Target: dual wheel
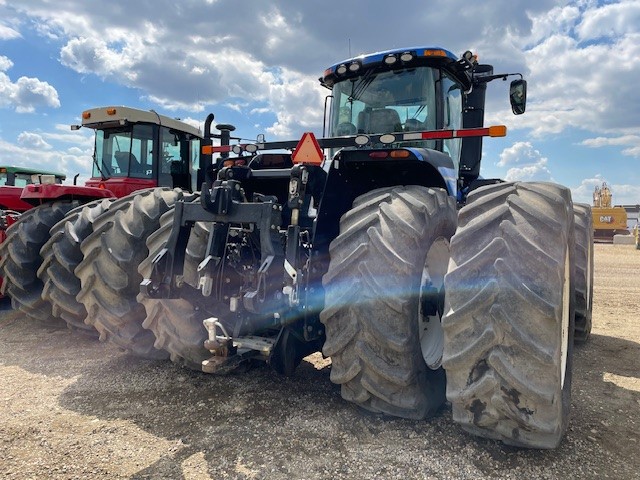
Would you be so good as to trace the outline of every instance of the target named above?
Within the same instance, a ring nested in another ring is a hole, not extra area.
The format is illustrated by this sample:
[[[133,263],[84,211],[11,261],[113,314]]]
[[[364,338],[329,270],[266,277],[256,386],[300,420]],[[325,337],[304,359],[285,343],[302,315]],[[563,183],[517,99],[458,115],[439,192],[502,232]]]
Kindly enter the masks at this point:
[[[156,188],[141,191],[115,201],[103,200],[81,205],[76,202],[58,202],[42,205],[27,212],[7,230],[7,240],[0,245],[0,273],[4,278],[3,293],[11,296],[13,307],[31,318],[47,324],[66,324],[72,329],[99,336],[102,341],[109,341],[129,352],[144,358],[156,359],[167,358],[169,353],[155,347],[154,333],[142,327],[147,312],[136,300],[141,279],[137,266],[148,257],[147,238],[160,227],[160,218],[181,199],[189,200],[192,196],[179,189]]]
[[[470,193],[467,204],[457,215],[455,205],[443,190],[414,186],[379,189],[359,197],[341,220],[340,234],[330,245],[331,266],[323,279],[326,296],[321,319],[327,330],[323,353],[332,358],[331,380],[340,385],[343,397],[368,410],[409,418],[424,418],[437,410],[446,398],[451,402],[454,419],[468,431],[513,445],[538,448],[555,448],[566,430],[569,410],[574,321],[574,214],[568,189],[548,183],[503,183],[482,188]]]

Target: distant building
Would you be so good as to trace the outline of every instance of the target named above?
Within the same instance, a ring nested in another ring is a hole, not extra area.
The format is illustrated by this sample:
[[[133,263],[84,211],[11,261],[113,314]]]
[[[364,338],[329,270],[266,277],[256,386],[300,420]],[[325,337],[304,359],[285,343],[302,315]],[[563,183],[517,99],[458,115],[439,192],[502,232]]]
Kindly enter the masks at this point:
[[[624,208],[627,214],[627,225],[630,230],[638,223],[640,222],[640,204],[633,205],[615,205],[620,206]]]

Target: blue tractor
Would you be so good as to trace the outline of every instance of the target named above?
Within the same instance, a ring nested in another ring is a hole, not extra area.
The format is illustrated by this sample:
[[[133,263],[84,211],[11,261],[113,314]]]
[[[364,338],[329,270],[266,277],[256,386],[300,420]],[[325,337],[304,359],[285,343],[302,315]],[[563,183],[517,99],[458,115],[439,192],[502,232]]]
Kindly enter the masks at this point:
[[[174,361],[204,372],[225,373],[257,360],[268,362],[278,373],[291,374],[304,356],[320,350],[332,360],[330,379],[341,386],[342,397],[369,411],[419,420],[434,414],[448,398],[456,421],[473,433],[523,447],[554,448],[566,431],[570,399],[574,317],[591,308],[577,303],[574,210],[569,189],[550,183],[516,183],[480,177],[483,136],[505,136],[504,126],[484,127],[485,90],[489,82],[515,75],[509,93],[513,114],[525,113],[526,83],[519,74],[494,74],[492,66],[480,64],[470,51],[458,57],[443,48],[419,47],[374,53],[345,60],[326,69],[319,82],[328,89],[325,138],[307,134],[299,141],[241,143],[230,125],[217,125],[218,133],[212,133],[213,114],[207,118],[202,153],[211,157],[199,200],[177,202],[148,241],[149,256],[138,269],[143,279],[138,298],[148,314],[140,327],[153,331],[156,348],[166,350]]]

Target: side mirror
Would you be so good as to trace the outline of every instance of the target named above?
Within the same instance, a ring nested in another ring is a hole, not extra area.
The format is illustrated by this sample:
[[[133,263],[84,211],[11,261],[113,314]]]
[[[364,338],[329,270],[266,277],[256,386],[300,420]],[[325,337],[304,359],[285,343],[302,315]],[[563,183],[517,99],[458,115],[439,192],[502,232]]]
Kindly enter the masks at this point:
[[[510,85],[510,91],[509,96],[513,114],[517,115],[524,114],[526,107],[526,102],[527,84],[526,80],[522,79],[518,79],[512,81]]]

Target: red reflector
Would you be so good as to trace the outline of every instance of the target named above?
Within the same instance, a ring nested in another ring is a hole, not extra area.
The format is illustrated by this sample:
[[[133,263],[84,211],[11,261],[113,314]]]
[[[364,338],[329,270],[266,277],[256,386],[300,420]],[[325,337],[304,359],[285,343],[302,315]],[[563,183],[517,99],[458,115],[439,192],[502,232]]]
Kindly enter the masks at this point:
[[[488,128],[478,128],[476,129],[468,129],[458,130],[457,133],[457,137],[461,138],[468,137],[486,136],[490,133]]]
[[[227,153],[232,151],[232,146],[230,145],[226,145],[222,146],[202,146],[201,151],[203,155],[210,155],[214,153]]]
[[[246,165],[246,161],[243,159],[238,159],[240,160],[235,160],[234,163],[237,166],[242,166]]]
[[[422,135],[422,139],[440,139],[453,138],[454,134],[453,130],[444,130],[442,131],[437,131],[423,132]]]
[[[411,153],[410,151],[406,150],[395,150],[390,153],[391,158],[406,158],[410,157]]]
[[[373,152],[369,153],[369,157],[372,158],[387,158],[389,154],[389,152],[387,151],[375,151],[377,152]]]
[[[101,189],[105,189],[106,187],[105,183],[101,182],[98,184],[98,188]]]
[[[296,164],[321,165],[324,159],[323,153],[319,146],[314,134],[311,132],[305,132],[295,148],[291,158],[293,163]]]

